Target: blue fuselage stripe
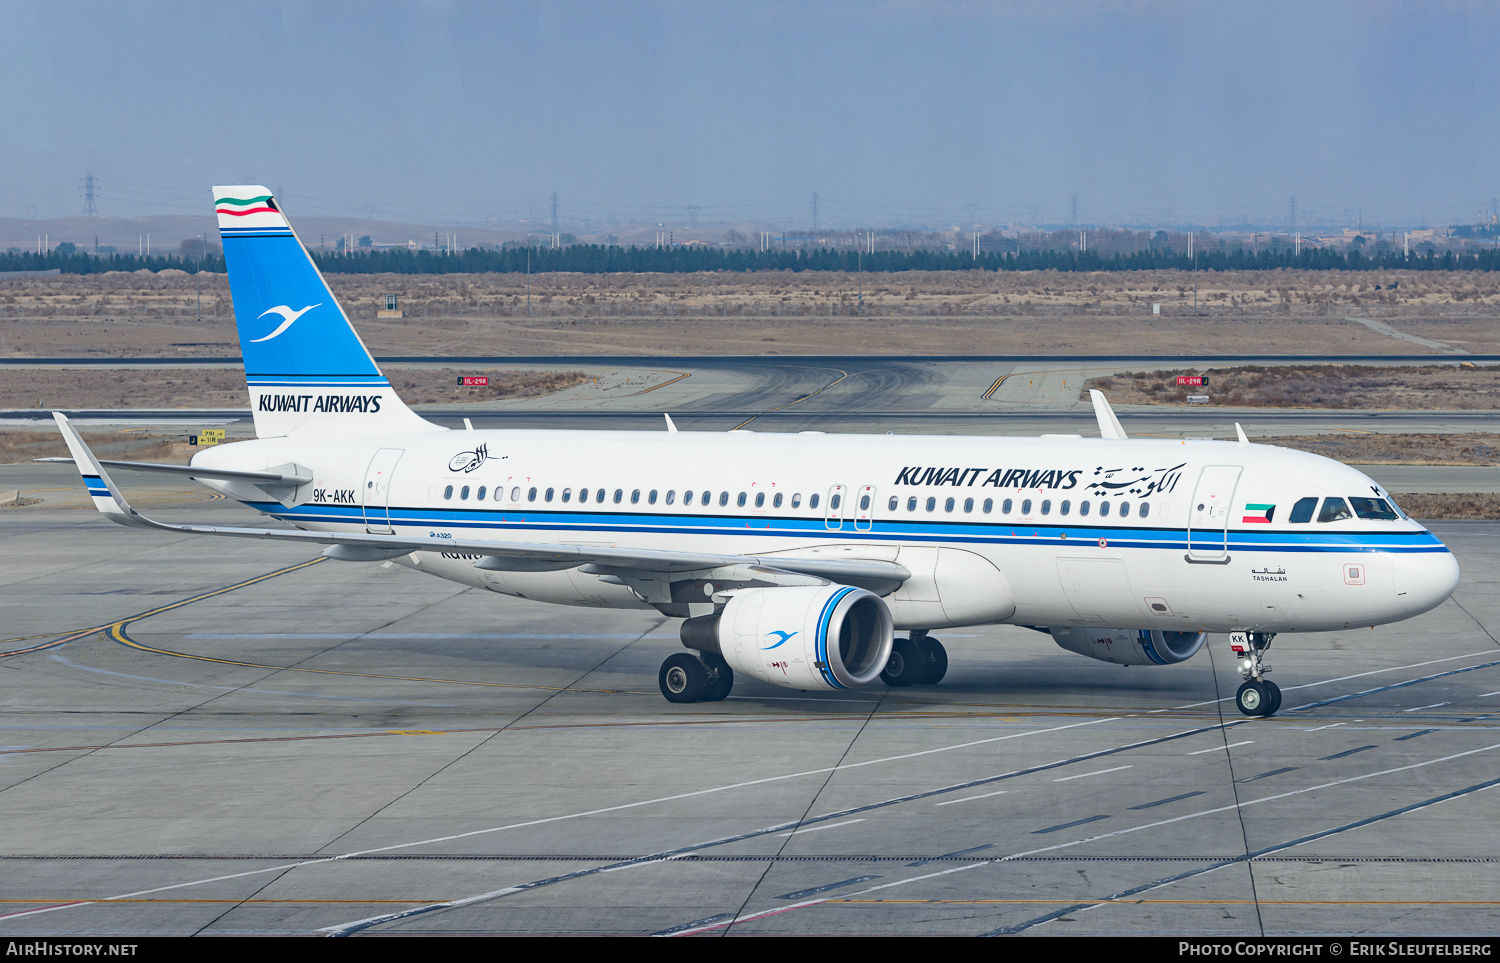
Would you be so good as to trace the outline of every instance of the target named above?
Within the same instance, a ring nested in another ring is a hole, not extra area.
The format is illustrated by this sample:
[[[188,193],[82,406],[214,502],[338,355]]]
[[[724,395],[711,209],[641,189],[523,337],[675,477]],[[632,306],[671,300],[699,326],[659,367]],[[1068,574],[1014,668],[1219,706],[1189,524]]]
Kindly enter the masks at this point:
[[[564,530],[651,534],[837,538],[841,540],[876,541],[926,540],[983,544],[1073,546],[1083,549],[1105,541],[1105,547],[1162,549],[1185,552],[1189,547],[1189,533],[1184,529],[1116,527],[1073,527],[995,522],[968,523],[879,520],[868,530],[828,530],[820,518],[705,516],[604,512],[600,513],[489,509],[418,509],[395,507],[389,509],[390,526],[481,530],[499,533]],[[1431,532],[1358,532],[1228,531],[1228,550],[1287,553],[1365,552],[1442,553],[1449,551]],[[251,502],[251,506],[289,522],[364,524],[366,509],[356,505],[301,505],[289,510],[274,502]],[[367,510],[385,524],[385,508],[373,505]],[[1214,529],[1212,547],[1223,545],[1223,532]],[[1205,546],[1200,532],[1194,532],[1192,542],[1200,550]]]

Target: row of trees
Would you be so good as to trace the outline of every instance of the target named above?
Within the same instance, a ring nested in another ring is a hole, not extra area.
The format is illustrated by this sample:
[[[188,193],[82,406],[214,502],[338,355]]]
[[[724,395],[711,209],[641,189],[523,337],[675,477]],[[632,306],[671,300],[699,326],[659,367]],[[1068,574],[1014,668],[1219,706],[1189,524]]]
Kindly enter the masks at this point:
[[[541,248],[471,249],[450,254],[427,251],[391,250],[349,254],[313,253],[313,259],[324,273],[375,274],[531,273],[554,272],[595,273],[658,273],[784,271],[1028,271],[1051,270],[1067,272],[1168,270],[1232,271],[1301,270],[1385,270],[1500,271],[1500,251],[1428,253],[1406,257],[1395,251],[1367,255],[1357,250],[1344,253],[1322,248],[1270,250],[1215,250],[1189,255],[1167,251],[1107,255],[1074,251],[1027,251],[973,255],[966,251],[879,251],[861,255],[851,251],[816,250],[763,252],[702,247],[652,248],[591,245],[575,245],[554,249]],[[203,258],[52,251],[47,253],[0,253],[0,272],[58,269],[67,274],[92,274],[110,271],[165,270],[224,272],[223,256],[211,250]]]

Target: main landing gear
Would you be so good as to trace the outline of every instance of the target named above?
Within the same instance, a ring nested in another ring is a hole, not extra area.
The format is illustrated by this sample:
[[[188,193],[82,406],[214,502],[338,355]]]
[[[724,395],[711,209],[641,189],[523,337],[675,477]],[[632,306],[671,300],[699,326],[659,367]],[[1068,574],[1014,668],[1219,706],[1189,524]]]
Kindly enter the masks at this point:
[[[1230,635],[1231,648],[1235,652],[1244,682],[1236,692],[1236,703],[1240,711],[1247,716],[1269,717],[1278,711],[1282,703],[1281,691],[1275,683],[1263,678],[1264,673],[1272,669],[1263,659],[1276,633],[1248,632],[1237,632]]]
[[[896,638],[886,667],[881,674],[881,680],[891,687],[904,687],[914,685],[936,685],[944,676],[948,666],[947,652],[939,641],[929,637],[926,630],[913,630],[908,638]]]
[[[704,701],[721,701],[729,695],[734,683],[734,671],[720,655],[707,652],[697,654],[682,652],[669,656],[663,663],[659,672],[659,684],[662,694],[671,703],[690,703]]]

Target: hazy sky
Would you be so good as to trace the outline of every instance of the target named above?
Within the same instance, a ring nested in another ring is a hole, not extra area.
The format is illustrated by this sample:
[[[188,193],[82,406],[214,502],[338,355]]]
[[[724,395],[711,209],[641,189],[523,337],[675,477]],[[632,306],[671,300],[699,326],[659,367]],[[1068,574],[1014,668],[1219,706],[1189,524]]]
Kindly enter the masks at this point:
[[[1500,193],[1500,6],[1493,3],[1301,2],[675,2],[77,2],[0,0],[0,171],[0,217],[78,214],[82,174],[95,170],[102,214],[191,213],[209,208],[208,185],[253,180],[281,189],[291,212],[463,221],[544,214],[549,194],[559,194],[563,216],[660,218],[699,204],[705,217],[762,215],[779,223],[806,223],[815,189],[825,223],[967,221],[972,204],[983,221],[1067,220],[1073,194],[1082,220],[1285,221],[1291,195],[1304,215],[1393,223],[1468,219]]]

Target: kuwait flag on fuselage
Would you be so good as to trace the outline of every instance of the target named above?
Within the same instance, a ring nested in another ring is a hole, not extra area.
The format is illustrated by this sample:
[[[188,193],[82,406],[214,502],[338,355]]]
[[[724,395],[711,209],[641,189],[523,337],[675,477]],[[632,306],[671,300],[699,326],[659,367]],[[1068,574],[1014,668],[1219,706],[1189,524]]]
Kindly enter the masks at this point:
[[[228,215],[238,217],[259,213],[279,213],[270,194],[264,194],[259,196],[241,197],[222,197],[215,200],[215,214]]]
[[[1270,523],[1274,514],[1275,506],[1270,504],[1255,504],[1251,503],[1244,506],[1245,514],[1241,523]]]

